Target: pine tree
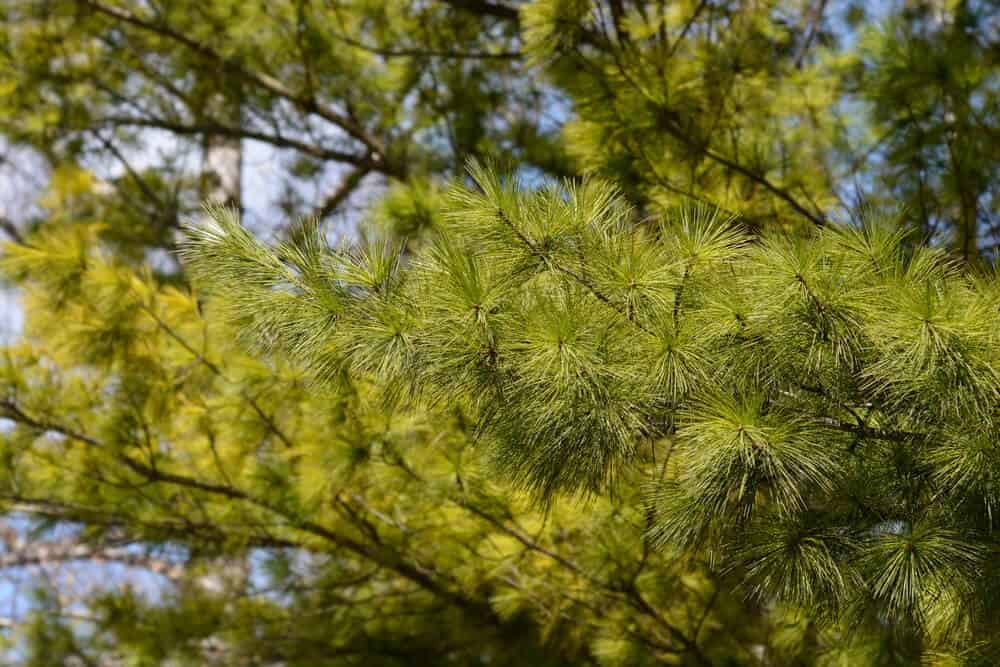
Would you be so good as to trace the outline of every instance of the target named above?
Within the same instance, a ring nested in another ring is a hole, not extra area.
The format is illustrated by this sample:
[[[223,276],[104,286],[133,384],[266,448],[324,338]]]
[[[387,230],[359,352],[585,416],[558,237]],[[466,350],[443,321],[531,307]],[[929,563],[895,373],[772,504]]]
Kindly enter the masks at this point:
[[[705,665],[986,665],[998,662],[995,414],[997,153],[996,8],[992,2],[739,2],[724,0],[276,0],[263,3],[178,0],[10,0],[0,5],[0,147],[0,199],[13,181],[41,183],[36,206],[0,200],[1,276],[21,296],[25,330],[4,346],[0,374],[0,569],[39,589],[32,600],[19,592],[0,661],[28,665],[672,664]],[[221,153],[241,158],[219,180],[210,175]],[[247,563],[247,576],[220,576],[225,563]],[[201,209],[206,197],[240,207]],[[499,167],[465,170],[470,157]]]
[[[570,664],[677,657],[698,665],[747,652],[745,646],[765,636],[766,619],[748,624],[740,596],[724,594],[720,575],[694,563],[678,563],[643,539],[645,513],[638,484],[587,505],[555,501],[543,512],[492,474],[467,407],[386,409],[385,397],[370,379],[324,369],[324,384],[276,357],[262,364],[247,356],[214,312],[224,303],[205,302],[206,316],[193,293],[161,284],[149,273],[135,273],[75,228],[35,236],[31,245],[9,246],[3,265],[29,289],[30,328],[25,342],[7,350],[3,373],[3,412],[13,426],[4,439],[3,499],[11,509],[84,529],[74,533],[89,553],[48,550],[49,560],[96,557],[128,562],[115,548],[125,548],[135,565],[170,574],[166,597],[155,601],[136,590],[104,591],[87,599],[84,625],[58,598],[43,596],[24,631],[31,651],[27,664],[56,664],[80,655],[94,662],[114,657],[153,665],[169,659],[188,664],[410,664],[423,661]],[[224,556],[240,554],[256,563],[248,588],[205,587],[203,574]],[[362,265],[353,264],[357,280],[365,280]]]
[[[473,164],[474,186],[451,190],[439,232],[425,248],[406,258],[383,241],[356,248],[330,248],[315,234],[269,250],[241,227],[234,210],[214,209],[212,224],[189,226],[184,255],[198,284],[263,352],[285,354],[322,381],[361,376],[374,382],[390,405],[459,406],[470,414],[479,443],[500,475],[544,504],[558,493],[608,494],[637,479],[629,474],[646,449],[660,467],[644,466],[645,539],[675,554],[696,554],[735,579],[764,608],[794,609],[823,631],[830,627],[856,633],[851,649],[863,651],[891,636],[890,651],[909,661],[944,654],[995,660],[997,628],[996,449],[993,427],[1000,390],[997,281],[964,269],[938,249],[907,250],[891,221],[871,214],[862,226],[827,226],[806,238],[773,233],[755,237],[710,209],[683,210],[656,226],[636,218],[613,188],[593,181],[528,192],[515,181]]]

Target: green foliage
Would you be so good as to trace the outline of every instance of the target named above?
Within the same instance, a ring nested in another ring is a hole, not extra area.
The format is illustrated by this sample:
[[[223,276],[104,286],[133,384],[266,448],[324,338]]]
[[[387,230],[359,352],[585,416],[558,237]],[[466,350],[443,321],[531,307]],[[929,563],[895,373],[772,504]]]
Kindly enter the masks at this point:
[[[409,404],[435,409],[465,405],[499,474],[545,501],[562,492],[608,493],[623,486],[645,442],[665,442],[669,454],[647,490],[647,537],[663,548],[703,554],[741,580],[756,599],[801,608],[823,623],[893,634],[930,649],[993,645],[997,548],[989,444],[969,435],[996,420],[998,349],[992,338],[1000,325],[995,281],[970,275],[936,249],[908,250],[883,219],[869,218],[861,228],[829,227],[805,237],[747,236],[733,221],[696,210],[652,229],[617,202],[615,189],[594,181],[526,193],[512,180],[473,165],[475,188],[457,187],[449,194],[446,223],[428,246],[403,264],[381,244],[359,251],[301,245],[307,263],[333,266],[321,291],[275,289],[288,279],[287,248],[270,251],[247,235],[232,213],[215,212],[214,223],[190,225],[182,254],[197,283],[233,312],[267,313],[280,323],[302,309],[329,314],[330,334],[291,341],[258,329],[258,337],[271,353],[287,351],[312,366],[333,356],[349,376],[367,378]],[[249,262],[264,269],[269,289],[252,290],[237,280]],[[339,257],[365,257],[365,281]]]
[[[4,284],[15,288],[26,320],[0,356],[0,570],[42,567],[40,595],[4,627],[4,662],[31,664],[352,665],[470,664],[517,665],[987,665],[1000,663],[997,520],[1000,293],[994,272],[1000,203],[996,4],[988,1],[482,0],[271,0],[265,3],[179,0],[7,0],[0,8],[0,229],[12,238],[0,258]],[[82,593],[69,584],[77,561],[102,584]]]
[[[636,470],[617,498],[592,498],[584,512],[576,502],[554,500],[543,513],[493,475],[489,452],[478,447],[472,399],[422,410],[401,400],[431,385],[413,375],[411,389],[380,389],[372,379],[407,376],[407,364],[428,352],[425,341],[408,353],[385,332],[388,311],[410,316],[392,300],[409,288],[406,270],[385,243],[331,255],[308,233],[281,247],[281,259],[243,234],[232,211],[220,208],[201,238],[215,246],[218,271],[240,267],[246,308],[255,299],[267,299],[272,316],[244,318],[222,299],[209,299],[203,308],[191,292],[160,284],[150,273],[136,273],[79,226],[34,236],[27,245],[7,245],[3,266],[20,279],[31,316],[23,341],[6,349],[0,385],[6,419],[0,494],[7,506],[54,525],[81,525],[74,545],[101,560],[150,569],[164,590],[155,597],[131,588],[87,596],[84,614],[65,608],[59,597],[19,625],[17,638],[34,651],[36,663],[115,656],[141,664],[261,664],[410,664],[418,660],[552,665],[591,660],[598,638],[620,638],[641,660],[682,654],[689,662],[742,652],[737,640],[747,632],[738,595],[721,604],[709,596],[718,575],[647,550],[642,562],[644,520]],[[287,345],[293,365],[272,354],[265,364],[249,358],[221,315],[234,316],[271,351]],[[427,306],[441,312],[452,301],[445,295]],[[240,564],[262,560],[249,579]],[[328,325],[312,330],[321,306]],[[444,246],[426,246],[444,262]],[[59,545],[48,548],[48,559],[59,560]],[[451,377],[448,366],[434,364],[434,372]],[[226,248],[245,253],[235,264]],[[377,355],[362,344],[374,338]],[[713,640],[701,647],[691,637]]]

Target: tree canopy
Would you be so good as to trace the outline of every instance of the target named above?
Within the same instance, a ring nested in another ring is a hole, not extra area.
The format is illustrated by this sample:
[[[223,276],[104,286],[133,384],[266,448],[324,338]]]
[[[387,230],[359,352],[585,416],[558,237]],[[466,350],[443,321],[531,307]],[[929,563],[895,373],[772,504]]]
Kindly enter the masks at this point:
[[[7,660],[24,665],[498,665],[989,665],[1000,659],[1000,494],[1000,289],[994,272],[1000,156],[1000,8],[992,1],[856,3],[621,0],[294,0],[264,1],[12,0],[0,8],[0,132],[9,182],[33,189],[25,207],[4,190],[2,276],[19,297],[25,325],[4,344],[0,375],[0,507],[5,515],[0,568],[9,573],[39,567],[33,599],[7,619]],[[76,591],[66,576],[90,571],[105,584]]]

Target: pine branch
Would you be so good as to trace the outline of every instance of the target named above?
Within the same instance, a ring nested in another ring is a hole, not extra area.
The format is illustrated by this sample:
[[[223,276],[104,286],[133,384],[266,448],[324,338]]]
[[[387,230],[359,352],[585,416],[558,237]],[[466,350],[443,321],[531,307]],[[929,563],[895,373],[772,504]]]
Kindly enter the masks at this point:
[[[808,210],[787,191],[772,183],[766,176],[720,154],[708,147],[697,142],[677,121],[682,117],[677,111],[664,107],[660,101],[651,97],[644,87],[633,79],[612,45],[610,54],[615,62],[619,73],[632,89],[640,94],[650,104],[660,110],[664,130],[687,147],[698,153],[762,186],[785,202],[795,211],[807,219],[817,227],[825,227],[826,221],[822,215]],[[613,109],[616,94],[611,88],[602,69],[589,61],[586,55],[577,50],[576,55],[577,61],[590,69],[603,87]]]
[[[130,178],[149,201],[157,207],[158,211],[164,211],[168,208],[161,198],[153,191],[149,184],[134,168],[113,142],[106,138],[102,133],[94,131],[93,134],[98,140],[115,158],[122,166]]]
[[[213,122],[204,122],[193,124],[180,123],[160,118],[145,118],[125,116],[107,116],[96,123],[112,127],[140,127],[160,129],[181,135],[230,137],[236,139],[251,139],[281,148],[290,149],[323,160],[328,160],[356,165],[369,170],[382,170],[379,161],[373,159],[368,155],[360,155],[323,147],[280,135],[269,134],[245,127],[232,127]]]
[[[235,381],[229,378],[218,365],[206,358],[178,334],[158,316],[152,308],[142,305],[143,309],[169,337],[176,341],[200,363],[221,379],[230,384],[239,385]],[[288,448],[293,448],[294,444],[291,440],[278,426],[273,417],[266,412],[253,397],[248,394],[246,390],[241,390],[240,395],[244,399],[267,426],[270,431]]]
[[[421,59],[428,58],[439,58],[461,60],[513,60],[523,57],[519,51],[502,51],[498,52],[482,51],[455,51],[418,47],[402,49],[398,48],[389,48],[366,44],[342,34],[330,33],[332,38],[356,48],[386,58],[400,58],[400,57]]]
[[[362,181],[372,170],[366,165],[360,165],[345,175],[337,188],[326,197],[321,205],[313,213],[311,217],[317,220],[322,221],[332,214],[355,192]]]
[[[173,41],[238,75],[243,79],[293,104],[308,113],[314,114],[339,127],[366,146],[370,153],[377,156],[382,170],[400,177],[405,171],[385,163],[387,152],[385,146],[352,118],[321,104],[313,96],[304,96],[289,89],[277,79],[263,72],[249,70],[240,64],[222,56],[209,46],[201,43],[177,31],[167,24],[145,19],[120,8],[105,5],[95,0],[75,0],[80,4],[100,14]]]
[[[3,216],[0,216],[0,227],[10,238],[14,243],[23,244],[24,240],[20,231],[14,223],[9,219]]]
[[[235,486],[204,481],[193,477],[163,470],[134,459],[123,452],[119,452],[113,458],[149,482],[164,483],[231,500],[242,501],[286,519],[291,527],[324,539],[332,544],[396,572],[416,585],[491,624],[501,624],[500,620],[488,603],[467,596],[457,590],[444,587],[426,570],[400,559],[399,555],[348,537],[313,521],[302,518],[261,497]],[[11,419],[41,432],[53,432],[95,448],[107,450],[104,444],[90,436],[54,422],[35,418],[27,414],[12,398],[0,399],[0,405]]]
[[[30,567],[49,567],[54,565],[75,562],[107,563],[112,562],[131,567],[141,568],[174,580],[182,576],[183,568],[180,564],[153,557],[148,554],[137,552],[128,546],[108,545],[91,545],[69,540],[65,540],[58,542],[42,542],[36,541],[26,545],[12,545],[8,542],[6,550],[0,556],[0,570]]]
[[[15,493],[10,494],[0,493],[0,502],[8,503],[7,510],[51,520],[80,523],[121,534],[138,532],[139,536],[152,534],[184,542],[206,542],[218,545],[240,543],[250,548],[275,549],[293,548],[314,551],[315,547],[306,543],[296,542],[264,534],[246,534],[239,532],[222,530],[217,523],[196,522],[188,518],[165,520],[152,520],[127,514],[119,507],[102,507],[74,504],[46,498],[31,497]]]
[[[518,10],[507,5],[486,0],[442,0],[447,4],[455,8],[470,12],[482,16],[488,16],[516,23],[520,20]]]
[[[627,316],[626,308],[614,301],[600,290],[589,280],[585,277],[562,265],[556,263],[545,253],[536,247],[528,237],[524,235],[502,209],[498,209],[497,214],[502,223],[514,233],[518,240],[536,257],[555,270],[566,275],[585,288],[595,298],[615,311],[640,330],[650,335],[655,335],[641,323]]]

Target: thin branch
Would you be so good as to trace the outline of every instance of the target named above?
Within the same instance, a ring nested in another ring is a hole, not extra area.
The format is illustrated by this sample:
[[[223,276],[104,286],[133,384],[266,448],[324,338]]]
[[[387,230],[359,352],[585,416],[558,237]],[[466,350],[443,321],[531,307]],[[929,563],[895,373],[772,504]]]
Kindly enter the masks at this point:
[[[153,309],[143,305],[143,309],[167,335],[177,342],[197,360],[219,378],[231,384],[238,384],[226,375],[218,365],[208,359],[191,345],[156,314]],[[268,427],[282,442],[288,449],[294,446],[291,440],[278,426],[271,415],[265,412],[258,402],[243,389],[241,396],[265,423]]]
[[[370,169],[381,169],[378,162],[372,159],[371,155],[361,155],[327,148],[281,135],[269,134],[243,127],[234,127],[212,122],[205,122],[194,124],[179,123],[160,118],[141,118],[129,116],[109,116],[98,121],[98,123],[114,127],[145,127],[165,130],[180,135],[209,135],[261,141],[277,147],[291,149],[321,159],[363,165]]]
[[[518,51],[501,51],[497,52],[481,51],[473,52],[451,51],[445,51],[428,48],[417,48],[395,49],[366,44],[341,34],[329,33],[332,38],[355,48],[386,58],[406,57],[421,58],[435,58],[473,60],[493,59],[506,60],[521,58],[523,54]]]
[[[806,36],[794,60],[794,65],[797,69],[801,68],[807,55],[812,43],[820,31],[822,20],[827,4],[827,0],[818,0],[812,11]]]
[[[490,2],[486,0],[442,0],[447,4],[455,8],[470,12],[482,16],[489,16],[517,23],[519,20],[519,14],[517,9],[506,5]]]
[[[340,205],[349,198],[351,194],[355,191],[362,181],[370,172],[370,168],[364,165],[360,165],[347,174],[335,190],[329,194],[323,202],[314,212],[312,216],[317,220],[323,220],[335,212]]]
[[[0,216],[0,228],[10,237],[12,241],[18,244],[23,244],[24,241],[23,236],[15,224],[9,219],[3,216]]]
[[[13,548],[0,555],[0,570],[30,567],[43,567],[72,562],[112,562],[131,567],[143,568],[171,579],[178,579],[183,573],[184,566],[121,546],[88,545],[72,541],[64,541],[57,543],[36,542]]]
[[[288,88],[279,80],[263,72],[249,70],[244,66],[222,55],[209,46],[201,43],[165,24],[151,21],[119,8],[108,6],[94,0],[77,0],[77,2],[93,11],[168,39],[187,48],[235,73],[245,80],[295,105],[305,112],[318,116],[332,123],[363,144],[383,162],[388,154],[385,146],[352,118],[320,103],[312,96],[304,96]],[[397,172],[395,168],[383,164],[382,169],[388,172]]]
[[[566,267],[552,262],[547,255],[536,246],[513,222],[503,210],[498,210],[499,218],[530,251],[534,255],[543,261],[548,266],[568,276],[585,288],[597,299],[617,312],[641,330],[650,335],[655,335],[649,329],[633,318],[629,318],[625,308],[606,295],[587,278]]]
[[[133,167],[122,153],[112,141],[95,131],[93,134],[110,153],[116,158],[139,189],[151,202],[162,209],[166,208],[165,204]]]
[[[694,10],[689,18],[686,22],[675,41],[671,46],[668,53],[668,58],[672,57],[677,51],[698,18],[708,4],[708,0],[701,0]]]

